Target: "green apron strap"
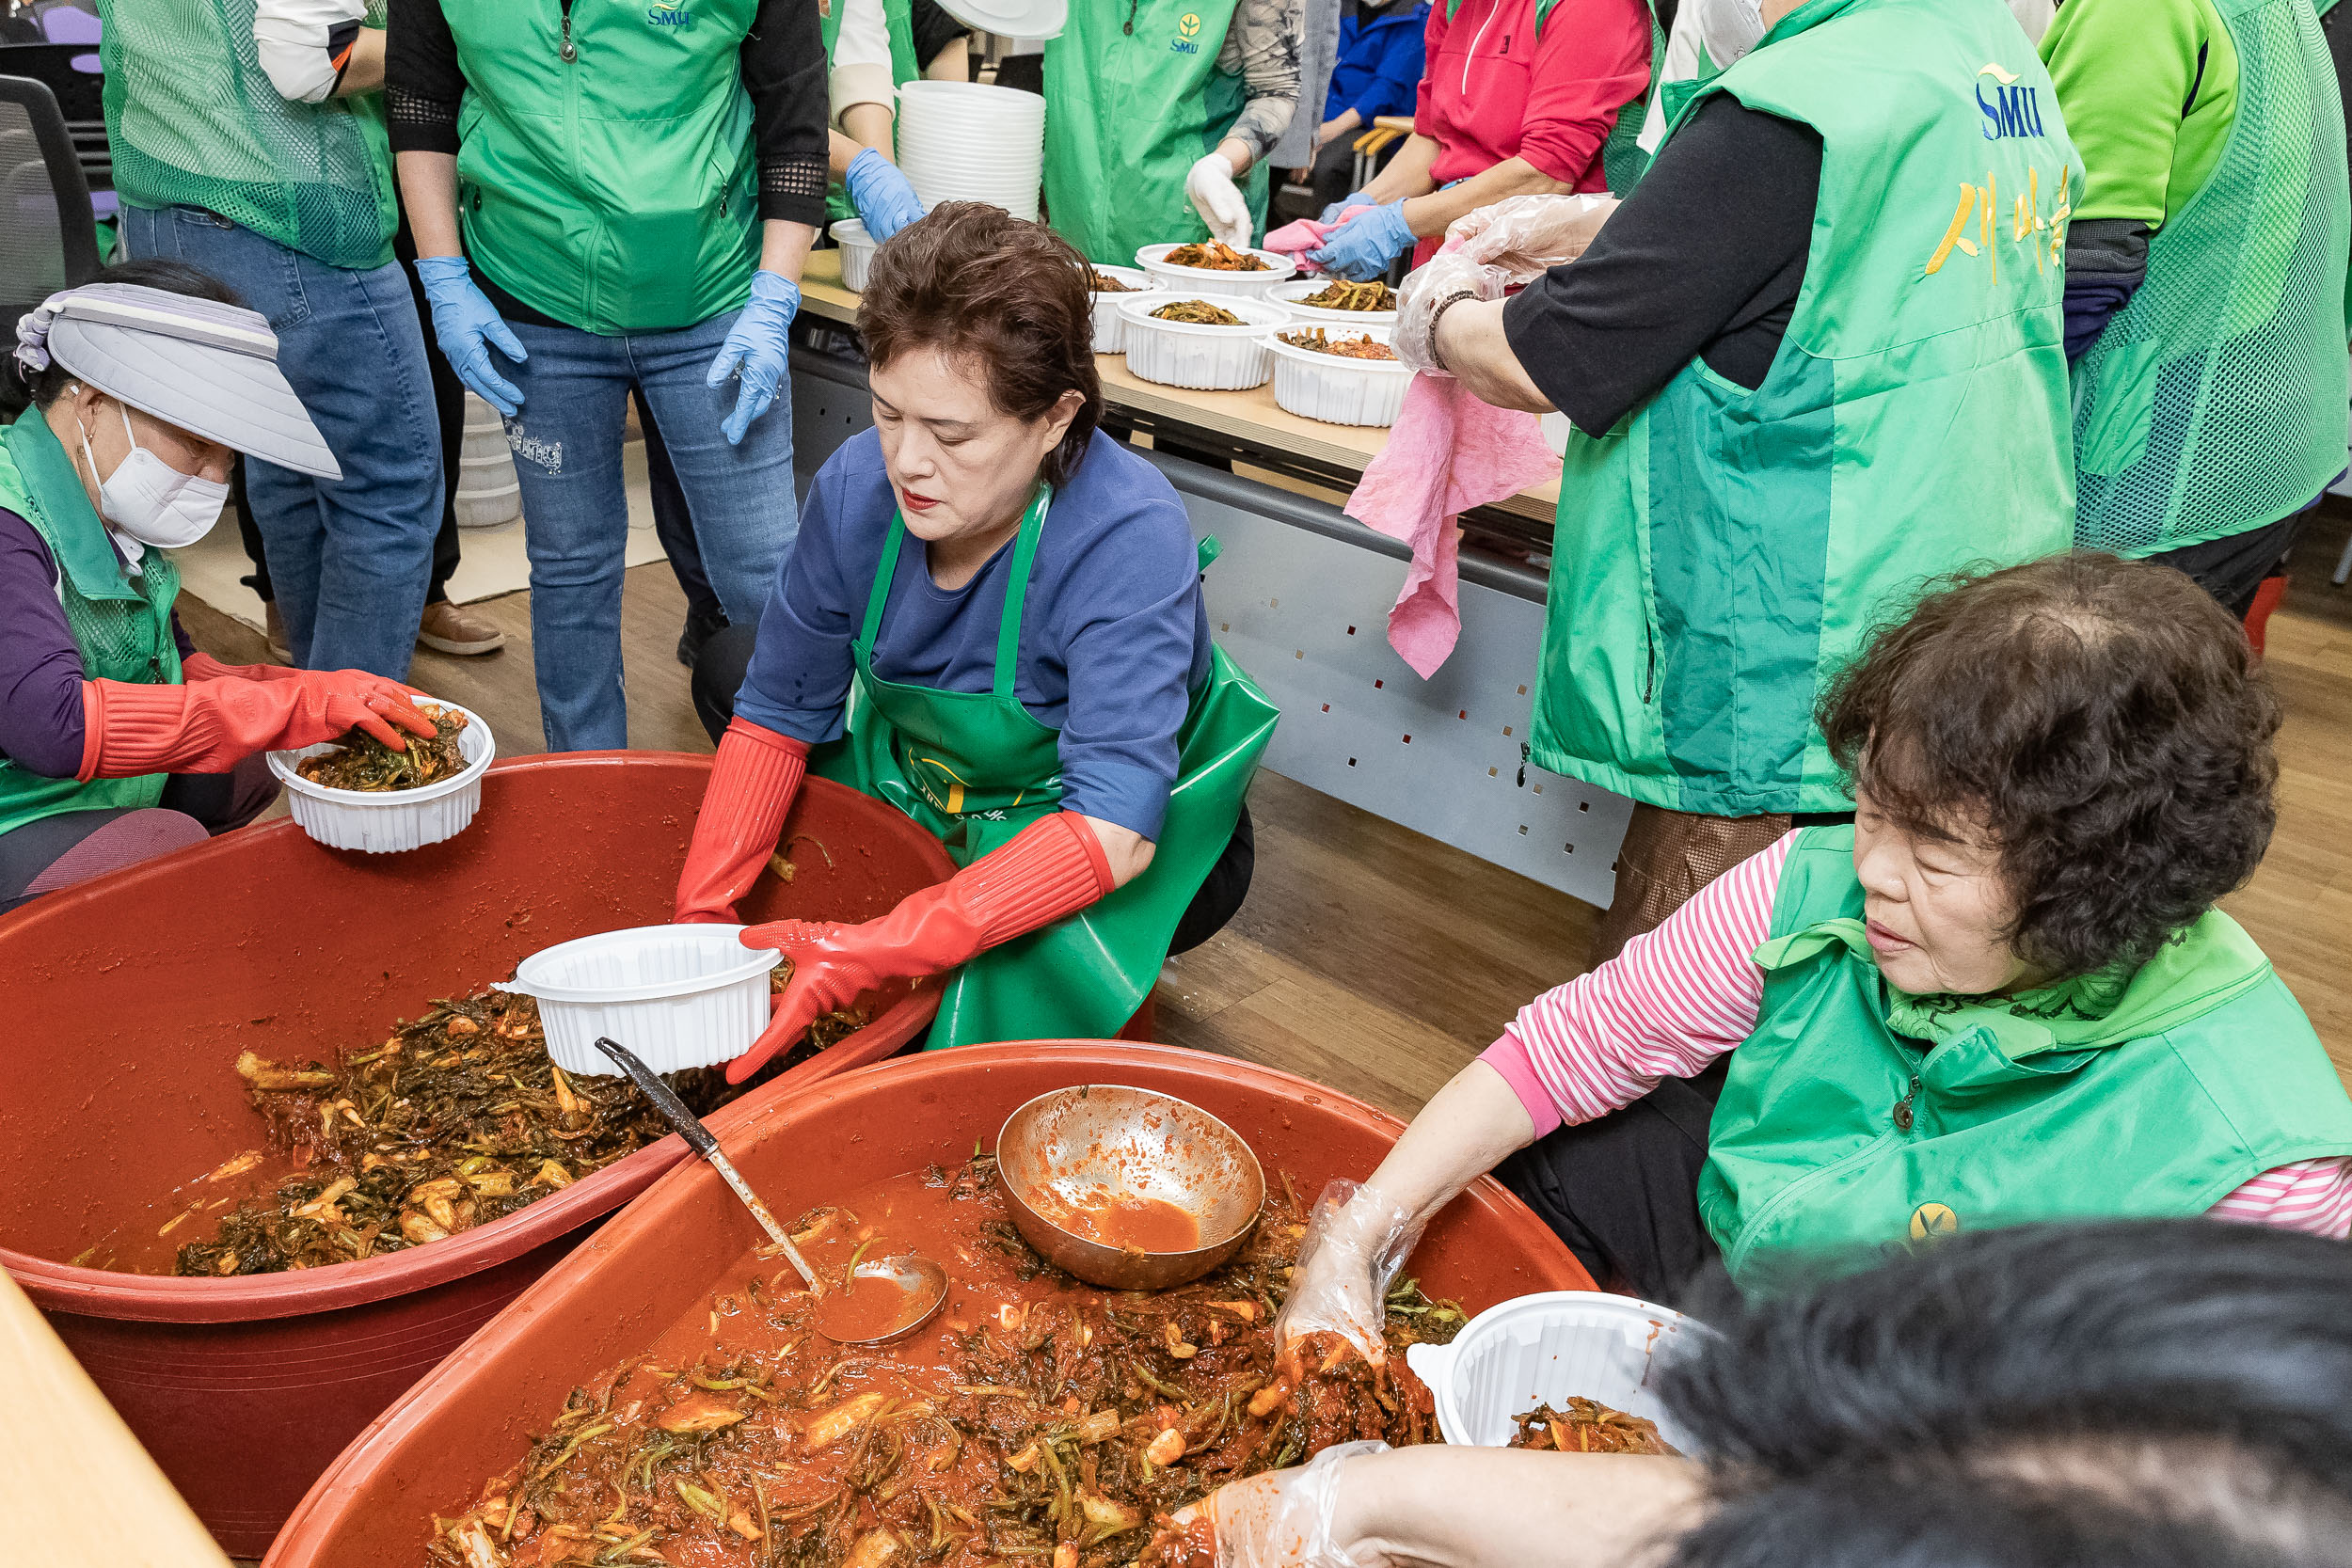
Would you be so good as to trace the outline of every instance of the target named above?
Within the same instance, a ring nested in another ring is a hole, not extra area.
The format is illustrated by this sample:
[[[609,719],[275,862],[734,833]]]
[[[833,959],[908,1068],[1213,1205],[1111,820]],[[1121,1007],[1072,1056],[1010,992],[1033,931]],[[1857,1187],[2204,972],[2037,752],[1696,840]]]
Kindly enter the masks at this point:
[[[1197,570],[1203,574],[1221,556],[1221,544],[1215,535],[1204,535],[1197,544]]]
[[[1025,516],[1016,542],[1002,611],[992,693],[1001,699],[1014,696],[1017,657],[1026,594],[1045,516],[1051,506],[1051,486],[1042,486]]]
[[[869,594],[862,627],[856,645],[861,662],[869,660],[895,574],[905,534],[902,515],[894,509],[890,529]]]

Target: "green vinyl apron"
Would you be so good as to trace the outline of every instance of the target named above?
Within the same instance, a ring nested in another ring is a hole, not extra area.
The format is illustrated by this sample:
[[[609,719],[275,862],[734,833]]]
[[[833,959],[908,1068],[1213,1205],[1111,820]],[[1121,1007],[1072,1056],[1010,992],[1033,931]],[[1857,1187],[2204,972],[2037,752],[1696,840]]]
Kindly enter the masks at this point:
[[[1179,773],[1152,862],[1143,873],[1081,912],[983,953],[948,978],[929,1048],[1008,1039],[1110,1037],[1132,1017],[1153,984],[1182,916],[1232,836],[1249,783],[1279,712],[1221,647],[1179,734]],[[990,692],[961,692],[889,681],[875,675],[871,655],[907,531],[895,514],[852,650],[855,673],[843,736],[814,752],[811,769],[895,806],[942,840],[958,865],[968,865],[1043,816],[1063,810],[1057,731],[1036,721],[1014,692],[1025,594],[1051,498],[1043,489],[1024,518],[1013,549]],[[1213,542],[1202,543],[1202,565],[1215,555]]]
[[[1141,245],[1207,239],[1209,230],[1185,194],[1186,176],[1199,158],[1216,150],[1247,103],[1242,77],[1216,70],[1216,62],[1238,5],[1236,0],[1089,0],[1071,7],[1065,31],[1044,49],[1043,87],[1051,107],[1046,120],[1043,178],[1048,221],[1093,262],[1132,265]],[[1257,223],[1263,224],[1269,186],[1265,161],[1261,158],[1239,182]]]

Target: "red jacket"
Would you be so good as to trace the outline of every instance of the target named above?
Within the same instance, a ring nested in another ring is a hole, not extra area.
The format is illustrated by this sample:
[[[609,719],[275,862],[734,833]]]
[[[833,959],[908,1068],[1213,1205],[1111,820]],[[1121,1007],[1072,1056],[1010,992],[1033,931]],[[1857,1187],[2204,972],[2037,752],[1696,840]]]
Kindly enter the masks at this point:
[[[1598,154],[1623,105],[1645,93],[1650,77],[1650,15],[1643,0],[1558,0],[1536,37],[1537,0],[1459,0],[1449,18],[1447,0],[1436,0],[1426,26],[1427,69],[1419,87],[1415,129],[1441,145],[1431,174],[1440,185],[1477,174],[1514,155],[1581,193],[1607,189]]]

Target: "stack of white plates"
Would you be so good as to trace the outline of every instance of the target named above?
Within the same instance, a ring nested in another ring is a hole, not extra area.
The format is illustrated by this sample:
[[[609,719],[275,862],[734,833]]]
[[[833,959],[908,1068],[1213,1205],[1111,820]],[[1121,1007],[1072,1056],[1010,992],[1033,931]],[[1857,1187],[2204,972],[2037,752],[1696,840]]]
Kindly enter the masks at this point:
[[[900,87],[897,135],[899,166],[928,208],[955,199],[994,204],[1023,219],[1034,221],[1039,214],[1045,100],[1037,94],[977,84],[913,81]]]

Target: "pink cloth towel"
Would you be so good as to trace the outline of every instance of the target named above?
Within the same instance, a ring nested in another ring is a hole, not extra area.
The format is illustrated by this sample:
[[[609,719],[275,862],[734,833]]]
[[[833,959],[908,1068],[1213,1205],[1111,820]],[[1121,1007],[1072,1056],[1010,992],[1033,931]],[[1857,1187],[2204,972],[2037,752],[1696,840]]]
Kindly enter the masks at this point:
[[[1367,203],[1344,209],[1336,221],[1327,224],[1313,219],[1298,219],[1268,232],[1261,248],[1288,255],[1296,261],[1306,253],[1322,247],[1329,233],[1359,213],[1369,209]]]
[[[1424,680],[1441,665],[1458,641],[1458,515],[1506,498],[1560,473],[1561,462],[1543,439],[1535,415],[1488,406],[1450,377],[1416,374],[1409,387],[1385,449],[1371,461],[1346,507],[1347,514],[1375,531],[1410,546],[1412,557],[1403,590],[1389,615],[1389,641]]]

